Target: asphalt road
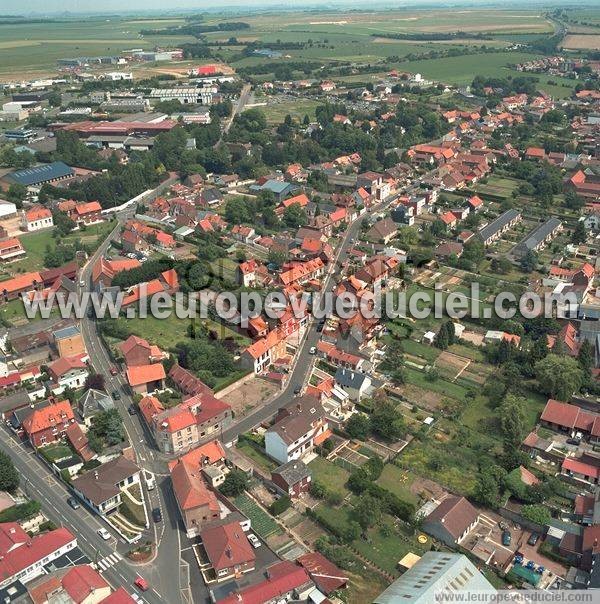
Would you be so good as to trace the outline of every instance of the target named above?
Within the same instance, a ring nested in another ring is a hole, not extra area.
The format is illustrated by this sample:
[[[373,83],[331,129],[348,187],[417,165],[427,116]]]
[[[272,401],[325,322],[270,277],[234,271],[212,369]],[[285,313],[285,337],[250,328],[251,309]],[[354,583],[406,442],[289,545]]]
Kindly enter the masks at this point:
[[[80,320],[80,326],[92,364],[96,371],[104,375],[106,389],[108,393],[119,392],[121,399],[114,401],[121,414],[128,439],[135,452],[138,466],[155,474],[157,488],[145,493],[148,513],[155,508],[161,508],[163,522],[156,524],[152,523],[150,528],[143,538],[151,538],[157,545],[157,555],[153,562],[144,567],[145,577],[164,597],[166,602],[175,603],[186,601],[199,601],[208,596],[208,592],[204,593],[195,593],[193,599],[189,591],[189,566],[180,556],[182,539],[187,543],[187,538],[182,530],[178,508],[170,483],[169,475],[165,461],[155,447],[151,437],[138,414],[130,415],[127,408],[133,404],[124,376],[119,373],[113,376],[110,371],[113,364],[107,351],[98,335],[95,322],[86,316]],[[117,215],[119,223],[90,259],[84,268],[80,277],[85,284],[84,288],[89,288],[92,269],[99,257],[105,254],[114,239],[119,236],[121,224],[133,215],[133,208],[129,208]]]
[[[98,562],[117,552],[119,541],[111,530],[112,539],[105,541],[97,533],[97,529],[108,526],[99,520],[97,516],[82,505],[79,509],[74,510],[67,504],[67,498],[72,495],[63,482],[59,480],[39,458],[33,449],[18,441],[4,426],[0,431],[0,446],[11,458],[21,477],[21,485],[24,491],[30,498],[35,499],[41,503],[43,512],[55,523],[67,527],[77,538],[79,547],[92,562]],[[137,591],[133,584],[138,575],[150,581],[151,589],[144,593],[143,599],[151,604],[159,604],[172,601],[169,597],[164,598],[145,567],[133,566],[122,560],[117,564],[112,565],[101,573],[115,587],[123,586],[130,592]]]

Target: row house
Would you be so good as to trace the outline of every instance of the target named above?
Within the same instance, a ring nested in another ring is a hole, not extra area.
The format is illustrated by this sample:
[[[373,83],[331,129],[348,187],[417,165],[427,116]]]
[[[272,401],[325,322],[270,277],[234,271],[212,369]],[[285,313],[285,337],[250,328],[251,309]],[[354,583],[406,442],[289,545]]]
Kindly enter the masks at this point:
[[[19,239],[15,237],[1,241],[0,242],[0,261],[5,262],[11,262],[22,258],[26,255],[26,251],[23,247]]]
[[[95,224],[103,221],[102,213],[102,208],[98,201],[86,202],[77,202],[73,200],[68,200],[58,203],[58,210],[64,213],[78,225],[84,224],[87,225]]]
[[[325,266],[320,257],[301,263],[286,263],[283,270],[279,275],[279,281],[284,287],[296,283],[300,285],[312,280],[317,279],[323,275]]]
[[[159,400],[152,396],[146,396],[141,400],[139,405],[140,411],[146,422],[160,451],[166,454],[178,454],[188,450],[201,443],[214,438],[231,423],[232,415],[230,405],[216,398],[211,391],[197,394],[189,397],[177,406],[166,409]]]
[[[61,357],[54,361],[48,365],[48,373],[53,383],[52,387],[54,392],[61,393],[68,388],[74,390],[84,387],[89,372],[89,368],[85,360],[87,360],[87,354],[82,355]]]

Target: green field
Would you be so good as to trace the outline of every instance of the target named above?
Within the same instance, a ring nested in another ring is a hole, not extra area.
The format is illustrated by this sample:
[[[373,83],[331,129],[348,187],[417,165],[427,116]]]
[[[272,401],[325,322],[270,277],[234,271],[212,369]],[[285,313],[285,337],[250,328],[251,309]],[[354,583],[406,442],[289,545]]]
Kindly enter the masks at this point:
[[[160,36],[140,37],[139,29],[158,27],[183,23],[183,20],[154,21],[132,20],[117,17],[103,18],[98,17],[83,20],[67,19],[56,22],[39,23],[5,24],[0,25],[0,75],[4,74],[36,72],[50,68],[56,69],[57,59],[85,56],[117,55],[128,49],[137,48],[151,49],[156,46],[174,46],[182,42],[195,40],[190,36]]]

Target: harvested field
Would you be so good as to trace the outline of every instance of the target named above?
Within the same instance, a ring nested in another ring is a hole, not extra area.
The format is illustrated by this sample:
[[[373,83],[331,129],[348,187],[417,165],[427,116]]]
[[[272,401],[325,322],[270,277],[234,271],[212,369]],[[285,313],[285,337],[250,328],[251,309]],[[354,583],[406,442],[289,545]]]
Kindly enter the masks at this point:
[[[563,41],[563,48],[579,50],[579,49],[600,50],[600,34],[570,34],[565,37]]]

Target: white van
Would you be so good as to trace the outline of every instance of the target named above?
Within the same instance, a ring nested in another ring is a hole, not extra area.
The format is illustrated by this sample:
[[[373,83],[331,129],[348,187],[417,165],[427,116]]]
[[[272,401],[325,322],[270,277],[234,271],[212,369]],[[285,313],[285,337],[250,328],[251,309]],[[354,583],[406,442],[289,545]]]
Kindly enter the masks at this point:
[[[155,483],[155,479],[154,475],[150,472],[146,470],[144,470],[144,476],[146,484],[146,486],[149,491],[154,489],[156,485]]]

